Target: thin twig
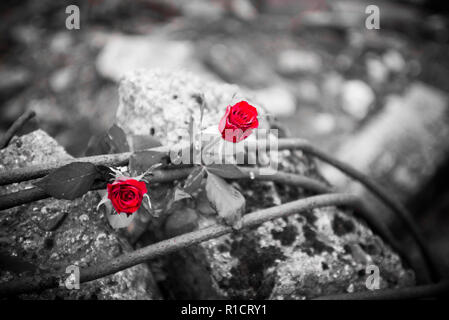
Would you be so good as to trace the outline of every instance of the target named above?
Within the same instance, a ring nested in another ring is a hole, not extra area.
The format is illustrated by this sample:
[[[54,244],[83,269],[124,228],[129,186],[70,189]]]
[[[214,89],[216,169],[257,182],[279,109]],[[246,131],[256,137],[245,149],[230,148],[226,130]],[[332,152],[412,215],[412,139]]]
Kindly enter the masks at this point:
[[[231,227],[223,225],[215,225],[203,229],[188,233],[150,245],[132,252],[124,254],[118,257],[91,267],[85,268],[80,268],[80,283],[87,282],[107,276],[157,257],[191,246],[195,244],[227,234],[234,231]],[[247,228],[254,227],[270,220],[305,211],[317,208],[331,206],[346,206],[357,207],[361,204],[359,197],[349,194],[324,194],[294,201],[277,206],[261,210],[245,215],[242,219],[242,224],[243,228]],[[0,288],[0,296],[9,296],[23,293],[36,292],[55,287],[68,275],[61,271],[55,274],[37,275],[3,283]]]
[[[295,174],[278,172],[268,175],[260,174],[257,168],[251,169],[242,167],[241,170],[243,175],[237,179],[252,179],[250,172],[253,172],[253,177],[258,180],[269,180],[290,185],[293,185],[315,193],[328,193],[332,190],[324,184],[311,178]],[[45,191],[37,187],[30,188],[7,194],[0,196],[0,210],[8,209],[20,205],[51,197]],[[193,169],[191,166],[186,168],[167,170],[158,170],[153,172],[150,179],[151,183],[157,183],[168,182],[185,178],[190,174]],[[105,184],[96,184],[90,190],[94,190],[107,188]]]
[[[4,135],[4,136],[0,138],[0,149],[7,147],[7,146],[14,135],[31,119],[36,115],[35,111],[29,109],[19,117],[10,127]]]
[[[397,300],[420,299],[435,297],[449,294],[449,281],[442,281],[441,283],[418,286],[394,289],[387,289],[368,291],[334,295],[315,298],[314,300]]]

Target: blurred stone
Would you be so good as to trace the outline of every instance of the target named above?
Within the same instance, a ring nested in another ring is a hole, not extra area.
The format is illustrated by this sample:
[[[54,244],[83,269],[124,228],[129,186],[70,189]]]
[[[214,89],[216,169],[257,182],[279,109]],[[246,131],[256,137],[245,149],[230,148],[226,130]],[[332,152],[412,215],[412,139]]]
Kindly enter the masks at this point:
[[[327,134],[333,131],[334,130],[336,126],[336,122],[335,117],[330,114],[326,113],[320,113],[315,117],[314,122],[314,127],[317,132],[321,134]]]
[[[217,20],[223,16],[225,12],[223,5],[219,2],[214,2],[216,1],[208,2],[206,6],[203,0],[195,0],[191,1],[183,1],[181,3],[183,15],[193,19],[202,19],[210,21],[211,20]]]
[[[382,58],[384,63],[391,71],[396,72],[400,72],[404,69],[406,64],[404,59],[401,54],[397,51],[393,50],[389,50],[384,54]]]
[[[125,74],[141,68],[149,69],[158,68],[170,69],[171,70],[184,69],[197,71],[201,68],[194,58],[194,49],[193,44],[187,41],[182,41],[168,40],[161,37],[154,36],[150,37],[142,36],[130,36],[117,34],[110,36],[101,52],[97,58],[96,65],[98,72],[104,77],[112,80],[117,81]]]
[[[219,43],[203,42],[198,50],[203,62],[210,70],[216,74],[223,80],[229,83],[233,83],[245,86],[251,88],[261,88],[273,85],[277,78],[277,76],[267,63],[250,45],[240,40],[229,39]]]
[[[373,90],[364,82],[360,80],[349,80],[344,83],[342,89],[342,106],[343,110],[355,118],[359,120],[364,119],[368,113],[372,104],[374,103],[375,97]]]
[[[13,39],[22,44],[26,46],[29,46],[38,42],[42,35],[42,31],[31,24],[29,25],[20,25],[12,27],[11,32]]]
[[[257,11],[249,0],[231,0],[230,3],[230,7],[233,13],[239,18],[243,20],[250,21],[255,19],[257,15]]]
[[[294,114],[296,110],[296,103],[294,95],[290,91],[284,87],[280,86],[271,87],[255,91],[255,100],[262,104],[270,114],[281,117],[284,116],[288,116]]]
[[[18,90],[23,88],[30,83],[31,75],[29,71],[21,67],[15,67],[5,66],[0,68],[0,96],[6,96],[12,94]]]
[[[0,217],[0,224],[3,236],[12,240],[8,243],[0,242],[0,250],[5,256],[17,257],[44,273],[63,270],[70,265],[76,265],[83,267],[97,265],[131,249],[116,233],[107,230],[107,222],[101,214],[94,209],[100,200],[94,192],[90,192],[75,201],[48,199],[42,200],[3,211]],[[100,279],[80,284],[80,290],[69,290],[63,287],[46,290],[40,293],[19,295],[25,299],[156,299],[160,297],[151,273],[145,265],[141,264]],[[7,148],[0,150],[0,170],[25,167],[72,158],[69,154],[53,139],[40,129],[21,137],[15,137]],[[28,274],[15,270],[1,269],[0,274],[0,287],[2,282],[19,279]],[[0,187],[0,195],[20,190],[32,186],[32,181]],[[55,223],[54,218],[60,213],[65,213]]]
[[[72,48],[73,44],[73,39],[70,33],[70,31],[65,31],[63,32],[59,32],[54,35],[51,40],[50,45],[50,50],[52,51],[56,54],[64,54],[69,53]]]
[[[389,74],[389,69],[380,59],[369,57],[366,60],[366,65],[368,76],[373,83],[376,84],[381,84],[387,81]]]
[[[399,200],[405,203],[419,193],[437,170],[449,156],[449,127],[446,113],[449,99],[445,93],[420,83],[413,83],[403,97],[389,97],[384,110],[359,132],[346,141],[339,149],[336,156],[341,160],[350,162],[352,166],[378,181],[392,194]],[[326,167],[326,177],[329,177],[332,183],[342,188],[353,190],[361,194],[366,195],[363,189],[330,168]]]
[[[62,106],[57,105],[53,99],[33,99],[28,103],[28,107],[36,111],[36,117],[39,121],[41,125],[45,128],[49,125],[58,125],[66,121],[67,117],[66,112],[60,107]]]
[[[313,52],[301,50],[294,50],[292,49],[283,51],[279,54],[277,63],[279,72],[284,75],[290,76],[297,75],[303,73],[317,73],[321,70],[322,66],[322,62],[321,57],[317,54]]]
[[[306,79],[298,82],[297,86],[294,87],[294,91],[299,101],[304,102],[311,104],[315,104],[319,103],[320,98],[321,94],[319,89],[315,82],[311,80]]]
[[[409,286],[414,283],[413,272],[403,268],[400,258],[349,211],[330,207],[299,213],[288,217],[267,222],[255,228],[222,236],[179,251],[153,263],[157,270],[163,270],[166,276],[161,284],[170,296],[180,299],[210,299],[217,298],[240,299],[301,299],[343,292],[352,284],[354,291],[367,290],[365,285],[366,279],[364,272],[366,265],[355,259],[361,253],[348,250],[350,245],[357,244],[366,249],[366,258],[380,268],[380,288]],[[203,95],[206,106],[203,121],[203,127],[213,126],[217,124],[229,102],[236,93],[244,99],[250,98],[236,87],[204,80],[190,73],[161,71],[136,72],[127,76],[120,83],[120,104],[117,113],[117,122],[127,133],[144,134],[153,131],[163,144],[170,146],[187,138],[182,132],[187,130],[190,117],[197,121],[200,116],[200,103],[196,97]],[[268,181],[249,180],[232,183],[241,190],[246,200],[246,213],[302,198],[306,196],[302,189],[272,183]],[[319,175],[312,161],[301,154],[295,154],[283,150],[279,155],[279,170],[305,175],[317,179]],[[199,216],[198,224],[200,229],[216,224],[218,219],[211,211],[198,208],[202,201],[191,201],[184,204],[183,209],[192,208]],[[260,120],[269,123],[264,112],[259,112]],[[161,212],[160,222],[154,225],[161,225],[167,217]],[[149,233],[157,234],[157,227]]]
[[[334,109],[335,107],[340,106],[341,98],[341,94],[342,88],[344,81],[343,77],[337,72],[331,72],[324,75],[321,88],[321,93],[322,91],[321,97],[322,105],[326,108],[330,110]]]
[[[70,85],[74,80],[75,74],[75,70],[71,67],[67,67],[60,69],[53,73],[50,78],[49,82],[51,89],[55,92],[60,92],[68,88]]]

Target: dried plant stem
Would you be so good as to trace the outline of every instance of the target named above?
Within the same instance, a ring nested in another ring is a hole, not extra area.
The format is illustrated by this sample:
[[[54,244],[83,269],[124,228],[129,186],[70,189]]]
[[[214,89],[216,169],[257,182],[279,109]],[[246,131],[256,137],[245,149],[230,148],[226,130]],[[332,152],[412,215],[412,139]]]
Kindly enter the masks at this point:
[[[233,232],[231,227],[223,225],[215,225],[203,229],[188,233],[153,244],[91,267],[80,269],[80,283],[87,282],[107,276],[157,257],[188,247],[195,244]],[[360,200],[357,196],[349,194],[324,194],[294,201],[277,206],[261,210],[245,215],[242,219],[242,224],[243,228],[248,228],[253,227],[270,220],[316,208],[331,206],[341,206],[360,207]],[[39,275],[28,277],[24,277],[19,280],[12,281],[2,284],[0,288],[0,296],[9,296],[23,293],[38,292],[50,288],[57,287],[62,279],[62,282],[67,275],[63,270],[55,274]]]
[[[387,289],[370,291],[358,292],[347,294],[343,294],[319,297],[314,300],[395,300],[418,299],[436,297],[449,294],[449,281],[446,280],[439,283],[419,286],[394,289]]]
[[[9,143],[13,136],[31,119],[36,115],[35,111],[29,109],[16,120],[7,131],[4,136],[0,138],[0,149],[2,149],[6,147]]]

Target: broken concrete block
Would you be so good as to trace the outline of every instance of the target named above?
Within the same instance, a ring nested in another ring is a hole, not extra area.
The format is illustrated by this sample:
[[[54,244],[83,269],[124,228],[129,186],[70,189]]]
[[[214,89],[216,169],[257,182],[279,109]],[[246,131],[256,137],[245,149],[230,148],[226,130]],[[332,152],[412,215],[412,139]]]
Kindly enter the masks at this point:
[[[160,259],[151,265],[162,275],[159,283],[171,298],[187,299],[235,298],[248,299],[301,299],[351,291],[367,290],[365,269],[369,264],[380,268],[380,288],[391,288],[414,285],[414,273],[406,268],[396,253],[348,210],[330,207],[300,213],[265,223],[256,228],[238,231],[185,249]],[[127,134],[144,134],[153,133],[165,144],[171,146],[182,140],[191,116],[198,121],[202,101],[197,98],[204,96],[206,104],[202,127],[216,126],[236,92],[243,100],[249,97],[237,87],[203,80],[190,73],[159,71],[136,71],[120,82],[120,102],[117,114],[117,121]],[[231,183],[245,195],[247,213],[305,197],[309,194],[302,189],[273,183],[269,181],[248,180]],[[279,170],[296,173],[319,179],[320,175],[313,161],[299,152],[281,151],[279,155]],[[185,201],[186,210],[195,210],[198,216],[198,229],[217,223],[217,218],[200,197],[195,201]],[[265,116],[260,112],[260,122],[266,122]],[[163,221],[153,224],[159,227],[164,225]],[[159,230],[151,230],[150,234],[155,235]],[[151,239],[142,246],[158,240]],[[161,220],[166,219],[166,215],[161,214]]]
[[[72,201],[66,200],[46,199],[3,211],[0,215],[0,230],[1,234],[0,249],[2,267],[0,269],[0,282],[10,281],[35,272],[49,272],[63,270],[71,265],[86,267],[101,263],[133,249],[127,243],[108,227],[108,223],[101,213],[95,210],[96,206],[100,199],[95,192],[89,192],[81,198]],[[128,269],[95,281],[80,284],[79,290],[62,287],[37,293],[20,295],[24,299],[157,299],[161,297],[148,267],[144,265],[138,265]],[[21,137],[14,137],[8,147],[0,151],[0,169],[12,169],[72,158],[57,142],[40,129]],[[30,187],[32,183],[28,181],[0,187],[0,195]]]

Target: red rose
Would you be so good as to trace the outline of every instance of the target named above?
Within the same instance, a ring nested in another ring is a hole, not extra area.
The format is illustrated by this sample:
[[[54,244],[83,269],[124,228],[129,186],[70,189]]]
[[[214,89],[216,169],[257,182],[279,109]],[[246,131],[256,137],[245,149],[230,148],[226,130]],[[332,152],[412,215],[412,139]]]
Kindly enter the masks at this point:
[[[257,109],[249,104],[245,101],[242,101],[232,106],[228,106],[225,114],[220,121],[219,126],[219,130],[224,140],[235,143],[239,142],[247,138],[251,134],[253,129],[257,128],[259,124],[257,118],[258,114]]]
[[[118,180],[111,184],[107,184],[108,197],[112,203],[113,206],[118,213],[126,212],[128,216],[132,213],[138,210],[141,204],[143,197],[147,192],[147,190],[145,182],[132,179],[126,180]]]

